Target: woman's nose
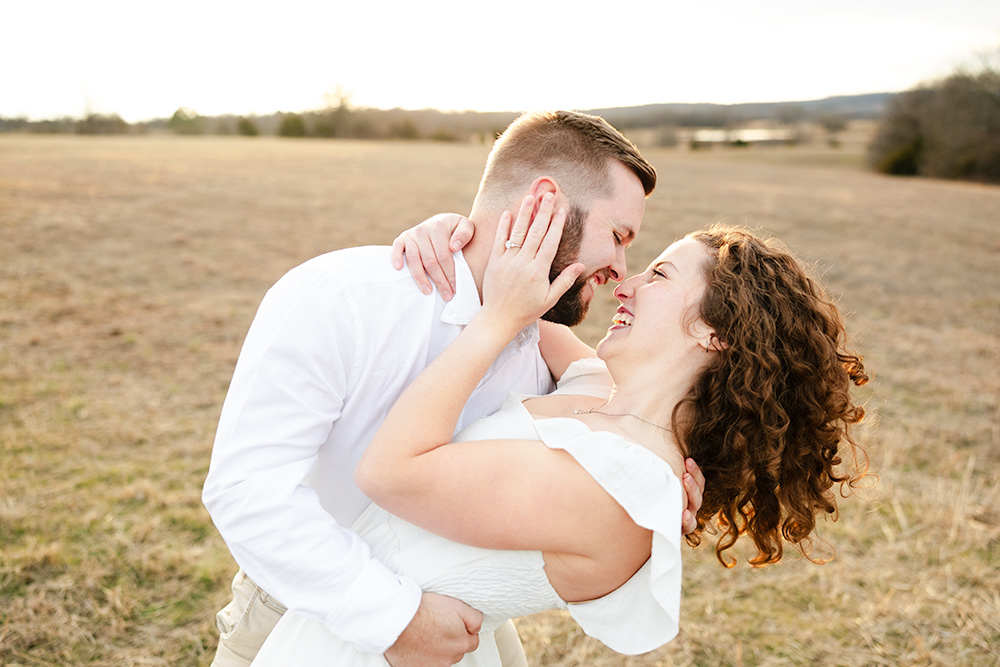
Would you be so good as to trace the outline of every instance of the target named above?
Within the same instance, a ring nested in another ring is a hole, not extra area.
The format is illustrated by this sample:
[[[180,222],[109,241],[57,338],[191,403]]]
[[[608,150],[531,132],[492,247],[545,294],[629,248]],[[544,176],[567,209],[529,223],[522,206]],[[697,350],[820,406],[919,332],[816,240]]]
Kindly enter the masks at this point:
[[[623,301],[631,296],[633,292],[632,284],[635,277],[634,276],[624,280],[614,289],[614,296],[621,301]]]

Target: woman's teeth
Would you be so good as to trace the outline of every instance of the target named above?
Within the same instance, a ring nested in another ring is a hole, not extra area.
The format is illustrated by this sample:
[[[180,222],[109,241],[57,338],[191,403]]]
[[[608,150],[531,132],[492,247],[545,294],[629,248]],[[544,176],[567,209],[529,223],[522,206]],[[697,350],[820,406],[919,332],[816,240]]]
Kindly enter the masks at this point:
[[[631,326],[633,322],[633,316],[627,313],[619,312],[613,317],[613,321],[614,325],[619,326]]]

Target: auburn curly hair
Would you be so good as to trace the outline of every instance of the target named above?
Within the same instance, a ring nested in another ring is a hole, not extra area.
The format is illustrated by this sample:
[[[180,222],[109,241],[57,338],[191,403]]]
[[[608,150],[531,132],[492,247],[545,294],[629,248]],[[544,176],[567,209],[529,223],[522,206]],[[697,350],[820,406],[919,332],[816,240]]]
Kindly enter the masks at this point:
[[[672,416],[682,449],[698,463],[706,479],[703,503],[698,514],[698,529],[687,538],[692,546],[699,544],[703,529],[722,530],[716,546],[716,558],[728,568],[737,562],[722,556],[746,532],[758,551],[749,564],[760,566],[780,561],[784,539],[796,545],[808,559],[812,544],[810,538],[819,512],[836,515],[835,482],[853,488],[867,472],[868,456],[850,434],[850,426],[861,421],[865,410],[851,401],[850,384],[862,385],[869,381],[860,357],[844,349],[846,334],[837,307],[790,253],[776,239],[761,239],[744,228],[718,225],[687,235],[705,244],[712,256],[706,265],[707,289],[700,305],[700,316],[714,329],[721,342],[718,353]],[[854,472],[839,472],[841,442],[850,451]]]

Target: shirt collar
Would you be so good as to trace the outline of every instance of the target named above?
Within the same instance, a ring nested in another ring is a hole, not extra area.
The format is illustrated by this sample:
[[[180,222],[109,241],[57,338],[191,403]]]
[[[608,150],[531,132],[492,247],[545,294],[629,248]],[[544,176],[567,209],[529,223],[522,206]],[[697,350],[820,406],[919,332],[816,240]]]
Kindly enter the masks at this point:
[[[474,278],[462,252],[458,251],[453,254],[456,278],[456,289],[452,300],[446,303],[441,316],[441,321],[446,324],[467,325],[481,308],[478,290]]]

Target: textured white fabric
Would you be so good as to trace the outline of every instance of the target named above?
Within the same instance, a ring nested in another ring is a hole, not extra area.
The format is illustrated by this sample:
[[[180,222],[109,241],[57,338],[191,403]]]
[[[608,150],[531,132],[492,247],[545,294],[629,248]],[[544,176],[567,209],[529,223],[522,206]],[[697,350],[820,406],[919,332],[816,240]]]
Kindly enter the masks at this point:
[[[420,293],[407,272],[393,270],[386,247],[367,247],[337,251],[312,259],[289,272],[268,291],[248,332],[222,412],[202,499],[237,562],[262,589],[291,609],[324,624],[335,635],[369,652],[383,652],[409,623],[419,604],[420,588],[372,558],[369,545],[347,529],[370,503],[352,482],[353,469],[380,423],[402,391],[459,333],[481,307],[474,279],[460,252],[456,254],[457,291],[452,302]],[[500,355],[467,404],[458,427],[497,410],[510,390],[539,394],[552,390],[551,377],[537,349],[537,326],[528,327]]]
[[[458,544],[434,535],[372,505],[354,526],[378,558],[396,571],[415,580],[425,590],[460,598],[484,613],[484,631],[490,631],[506,619],[552,609],[567,609],[584,631],[618,652],[632,654],[647,652],[671,640],[677,634],[681,583],[681,514],[683,506],[680,482],[665,461],[641,446],[611,433],[593,431],[576,419],[533,419],[520,401],[526,397],[512,393],[501,411],[476,423],[459,433],[458,440],[540,438],[550,447],[566,450],[618,501],[636,522],[654,532],[651,558],[628,582],[607,596],[585,603],[567,604],[558,597],[545,576],[541,552],[489,550]],[[257,667],[333,664],[350,666],[385,665],[375,656],[365,655],[333,637],[320,625],[295,614],[285,614],[253,664]],[[586,360],[570,365],[556,393],[606,396],[611,382],[600,360]],[[494,667],[500,664],[486,634],[484,645],[459,664]]]

